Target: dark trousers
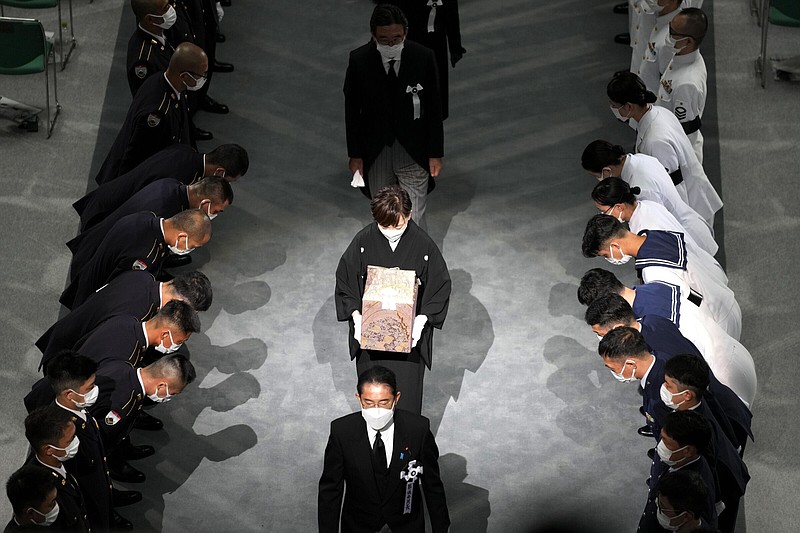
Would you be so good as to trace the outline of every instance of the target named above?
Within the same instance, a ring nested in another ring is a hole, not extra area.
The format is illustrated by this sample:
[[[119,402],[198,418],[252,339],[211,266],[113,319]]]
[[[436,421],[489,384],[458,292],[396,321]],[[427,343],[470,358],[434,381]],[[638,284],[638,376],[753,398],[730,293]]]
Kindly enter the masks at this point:
[[[416,349],[412,349],[411,354],[368,350],[361,350],[356,361],[357,371],[359,375],[366,370],[375,366],[383,366],[393,371],[397,379],[397,390],[402,393],[397,407],[421,415],[425,365]]]

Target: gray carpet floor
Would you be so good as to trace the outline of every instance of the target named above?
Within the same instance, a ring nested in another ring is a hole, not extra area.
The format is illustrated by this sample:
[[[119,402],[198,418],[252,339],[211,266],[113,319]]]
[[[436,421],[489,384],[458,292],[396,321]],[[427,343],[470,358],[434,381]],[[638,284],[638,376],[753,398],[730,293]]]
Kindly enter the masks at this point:
[[[611,43],[611,36],[625,29],[625,18],[611,13],[610,4],[572,0],[555,5],[538,0],[461,0],[462,34],[468,54],[451,73],[451,118],[447,120],[445,168],[429,206],[430,233],[442,249],[454,279],[450,315],[435,341],[434,367],[427,375],[424,412],[436,430],[454,532],[520,531],[553,515],[562,522],[585,519],[607,531],[633,531],[644,504],[648,441],[636,435],[638,395],[610,379],[596,353],[596,338],[584,323],[574,292],[584,270],[605,264],[579,255],[584,223],[595,211],[588,197],[594,182],[580,167],[581,150],[596,137],[632,145],[632,131],[615,122],[606,105],[605,86],[612,73],[628,64],[628,49]],[[316,528],[316,489],[330,420],[355,410],[355,370],[346,353],[346,327],[335,320],[332,298],[336,262],[355,232],[371,220],[365,198],[348,184],[341,89],[349,51],[368,39],[369,0],[295,2],[234,0],[222,24],[229,41],[218,48],[218,58],[236,63],[235,73],[215,75],[210,94],[233,109],[229,116],[198,114],[198,125],[216,134],[201,150],[234,141],[249,149],[252,168],[235,187],[235,204],[214,222],[214,239],[191,257],[214,283],[214,306],[200,317],[204,328],[188,342],[198,373],[198,384],[153,413],[165,420],[166,432],[134,432],[135,443],[156,445],[159,453],[136,464],[148,475],[144,502],[121,510],[142,531],[308,531]],[[798,195],[794,182],[800,113],[797,84],[771,82],[762,91],[751,70],[760,34],[743,0],[705,0],[715,29],[704,51],[715,85],[706,115],[706,168],[727,204],[716,226],[731,283],[744,312],[743,342],[755,357],[761,389],[754,407],[756,440],[745,456],[752,475],[739,530],[788,532],[800,530],[796,499],[800,465],[795,449],[800,432],[795,421],[798,333],[796,326]],[[21,398],[35,378],[39,354],[31,343],[55,320],[70,258],[64,243],[75,234],[78,219],[69,205],[83,194],[117,132],[129,102],[122,63],[133,20],[123,0],[74,1],[78,49],[58,80],[63,112],[52,138],[18,132],[11,122],[0,119],[3,244],[0,314],[3,336],[0,480],[17,468],[25,452]],[[40,79],[0,78],[0,94],[31,103],[44,100]],[[771,30],[770,54],[798,51],[796,30]],[[620,267],[620,277],[632,282],[633,268]],[[0,497],[0,516],[10,516],[7,500]]]

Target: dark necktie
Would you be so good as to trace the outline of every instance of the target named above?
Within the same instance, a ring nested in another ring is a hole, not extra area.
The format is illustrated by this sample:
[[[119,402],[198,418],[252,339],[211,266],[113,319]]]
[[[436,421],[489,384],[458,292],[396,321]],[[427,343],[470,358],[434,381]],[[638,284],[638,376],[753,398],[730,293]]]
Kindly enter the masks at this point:
[[[381,437],[381,433],[378,431],[376,434],[375,440],[373,446],[373,451],[375,462],[379,472],[382,473],[388,468],[387,466],[385,446],[383,442]]]
[[[389,81],[394,84],[397,80],[397,74],[394,67],[395,63],[396,60],[393,59],[388,61],[389,65],[388,73]]]

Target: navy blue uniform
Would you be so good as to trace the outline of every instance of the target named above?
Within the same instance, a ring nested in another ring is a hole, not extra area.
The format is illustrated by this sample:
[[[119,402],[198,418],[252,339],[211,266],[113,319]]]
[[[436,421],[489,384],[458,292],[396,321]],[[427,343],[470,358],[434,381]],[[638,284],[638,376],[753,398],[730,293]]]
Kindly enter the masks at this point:
[[[90,408],[90,412],[98,421],[101,436],[106,450],[110,453],[130,432],[136,417],[141,410],[144,396],[144,391],[137,374],[137,369],[125,361],[108,361],[98,368],[96,383],[99,388],[99,394],[96,403]]]
[[[132,96],[135,96],[138,90],[146,79],[159,72],[167,71],[174,47],[167,41],[163,44],[152,35],[137,27],[128,43],[126,67],[128,83]]]
[[[40,462],[35,455],[31,455],[26,462],[26,465],[30,465],[45,469],[52,473],[56,481],[57,491],[56,501],[59,507],[59,513],[57,519],[50,527],[51,531],[68,532],[88,532],[90,528],[82,494],[77,482],[74,477],[68,471],[65,478],[58,472]]]

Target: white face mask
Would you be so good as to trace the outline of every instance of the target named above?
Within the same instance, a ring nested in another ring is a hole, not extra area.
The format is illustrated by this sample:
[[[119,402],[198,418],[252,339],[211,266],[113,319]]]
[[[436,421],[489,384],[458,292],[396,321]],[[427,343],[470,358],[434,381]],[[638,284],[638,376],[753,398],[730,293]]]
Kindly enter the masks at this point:
[[[385,228],[379,225],[379,230],[390,243],[394,243],[399,241],[409,224],[406,224],[403,228],[399,229],[391,229]]]
[[[621,259],[616,259],[614,256],[613,246],[609,244],[609,249],[610,257],[605,258],[610,264],[620,266],[618,265],[623,265],[630,261],[632,256],[626,254],[620,250],[620,252],[622,255]]]
[[[362,408],[361,414],[369,426],[374,430],[379,431],[385,428],[393,419],[394,405],[392,409],[378,408],[380,407],[370,408]]]
[[[604,214],[612,216],[613,216],[613,212],[616,207],[617,209],[617,205],[613,205],[615,206],[612,206],[607,210],[602,213]],[[619,221],[617,222],[624,223],[625,221],[622,217],[623,211],[622,207],[621,209],[620,207],[619,215],[615,218]]]
[[[625,117],[621,114],[619,110],[621,108],[617,108],[610,106],[609,106],[613,115],[614,115],[617,120],[627,123],[630,119],[630,117]]]
[[[679,514],[672,518],[671,518],[664,514],[657,502],[657,519],[661,527],[667,530],[672,531],[676,531],[684,524],[672,525],[672,521],[686,514],[686,511]]]
[[[624,364],[620,373],[617,373],[610,369],[609,369],[612,374],[614,378],[620,382],[627,383],[633,382],[636,378],[635,377],[635,368],[634,366],[630,378],[624,378],[625,366],[627,363],[631,363],[635,364],[635,361],[630,360],[626,360]]]
[[[402,51],[404,47],[404,42],[394,45],[390,46],[381,44],[376,42],[377,49],[382,57],[387,60],[397,60],[401,55]]]
[[[681,404],[686,402],[688,400],[684,400],[676,404],[671,399],[676,395],[683,394],[690,391],[685,390],[681,392],[672,394],[666,387],[666,383],[662,383],[660,390],[660,396],[663,403],[668,407],[672,409],[677,409]]]
[[[63,457],[55,456],[60,462],[64,462],[69,460],[75,457],[78,451],[80,443],[79,439],[76,435],[66,448],[61,448],[54,446],[50,445],[50,447],[61,451],[65,451],[66,453]]]
[[[177,19],[177,15],[174,7],[170,5],[165,13],[160,17],[164,20],[160,23],[153,23],[154,25],[166,30],[173,26]],[[155,15],[150,16],[157,18],[159,17]]]
[[[59,514],[59,506],[56,502],[53,509],[46,514],[42,513],[36,509],[31,507],[30,509],[36,513],[44,518],[43,522],[33,522],[39,526],[49,526],[53,524],[56,520]]]
[[[687,448],[689,446],[684,446],[674,451],[669,449],[666,445],[663,439],[656,445],[656,450],[662,462],[670,466],[677,464],[681,460],[671,460],[672,455],[678,452]]]
[[[212,220],[218,216],[218,213],[211,213],[211,201],[209,200],[203,200],[208,202],[207,214],[210,220]]]
[[[99,393],[99,387],[95,384],[90,391],[85,394],[81,394],[71,389],[68,389],[75,394],[84,398],[84,402],[73,401],[77,407],[82,408],[91,407],[96,401],[98,397]]]
[[[681,52],[688,44],[688,37],[683,37],[679,40],[683,42],[683,45],[679,47],[676,46],[677,42],[671,35],[667,34],[665,38],[665,43],[670,49],[673,53],[677,54]]]
[[[155,345],[154,349],[159,352],[165,354],[169,354],[173,353],[179,349],[182,343],[179,344],[175,343],[170,329],[168,332],[171,344],[171,345],[168,349],[164,344],[163,338],[157,347]]]
[[[165,384],[166,396],[162,397],[158,396],[158,389],[156,389],[154,393],[148,395],[148,398],[153,401],[159,403],[164,403],[170,401],[172,396],[169,392],[168,385]]]
[[[200,77],[199,79],[195,78],[192,74],[188,72],[182,73],[188,75],[192,80],[196,82],[195,86],[190,86],[186,84],[188,91],[199,91],[205,84],[208,78],[204,77]]]
[[[186,248],[182,250],[179,247],[179,242],[181,238],[180,235],[176,240],[175,246],[170,245],[169,248],[172,253],[178,255],[185,255],[191,253],[193,250],[193,248],[188,248],[188,237],[184,237],[186,244]]]

